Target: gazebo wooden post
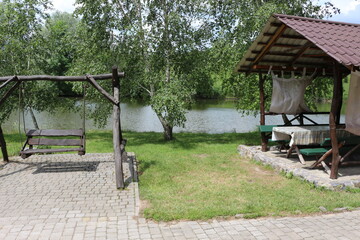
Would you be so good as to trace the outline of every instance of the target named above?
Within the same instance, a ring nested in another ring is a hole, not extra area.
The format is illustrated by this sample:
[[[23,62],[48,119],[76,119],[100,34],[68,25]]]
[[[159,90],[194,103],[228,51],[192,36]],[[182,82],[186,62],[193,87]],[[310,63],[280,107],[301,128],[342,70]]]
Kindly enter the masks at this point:
[[[7,162],[9,162],[8,154],[6,146],[6,142],[3,134],[3,132],[0,124],[0,144],[3,157],[3,160]]]
[[[121,145],[121,140],[120,117],[120,103],[113,105],[113,138],[114,152],[115,166],[115,170],[116,184],[117,188],[125,188],[124,181],[122,162]],[[118,74],[117,67],[113,67],[112,70],[113,95],[115,101],[119,102],[119,93],[120,83]]]
[[[340,69],[339,63],[334,63],[333,95],[330,114],[329,120],[330,130],[330,135],[332,147],[332,161],[330,177],[332,179],[336,179],[338,175],[338,169],[340,161],[340,157],[337,137],[336,134],[336,130],[337,126],[340,122],[340,115],[342,100],[342,75]]]
[[[260,100],[260,125],[265,125],[265,99],[264,86],[265,78],[260,72],[259,77],[259,82]],[[264,152],[268,150],[267,149],[268,140],[265,133],[261,132],[261,138],[262,144],[261,142],[262,149],[260,149]]]

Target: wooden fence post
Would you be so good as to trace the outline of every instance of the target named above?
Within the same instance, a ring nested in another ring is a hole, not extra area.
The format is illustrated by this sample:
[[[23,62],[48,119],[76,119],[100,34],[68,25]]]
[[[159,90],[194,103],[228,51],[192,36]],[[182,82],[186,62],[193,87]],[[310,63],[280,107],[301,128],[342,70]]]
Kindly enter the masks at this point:
[[[9,161],[6,145],[5,139],[3,133],[1,126],[0,127],[0,142],[3,158],[4,161],[9,162]]]
[[[265,77],[262,76],[262,74],[259,74],[259,82],[260,100],[260,125],[265,125],[265,98],[264,87]],[[268,140],[265,133],[261,132],[261,142],[262,150],[263,152],[267,151],[267,148]]]
[[[121,144],[120,146],[121,142],[120,115],[120,103],[113,105],[113,136],[114,152],[115,166],[115,170],[116,184],[117,188],[123,188],[125,187],[124,183],[123,168],[122,163]],[[113,90],[113,94],[115,101],[119,102],[119,93],[120,83],[118,74],[117,67],[114,66],[112,69],[112,78]]]
[[[330,177],[332,179],[336,179],[338,176],[338,169],[340,161],[341,156],[340,158],[337,136],[336,135],[336,130],[338,122],[339,124],[340,118],[339,113],[341,108],[342,98],[342,75],[340,69],[340,67],[338,63],[334,63],[334,66],[333,95],[329,120],[330,130],[330,135],[332,147],[332,161]]]

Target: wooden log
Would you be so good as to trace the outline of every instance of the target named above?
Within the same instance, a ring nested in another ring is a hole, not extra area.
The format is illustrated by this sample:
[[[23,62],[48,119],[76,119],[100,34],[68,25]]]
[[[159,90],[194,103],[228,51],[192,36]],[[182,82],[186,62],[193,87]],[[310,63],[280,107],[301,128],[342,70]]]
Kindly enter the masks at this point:
[[[309,115],[313,115],[324,114],[328,114],[331,112],[305,112],[301,114]],[[281,115],[282,113],[266,112],[265,111],[265,115]]]
[[[111,102],[115,105],[119,105],[119,101],[114,97],[112,96],[101,87],[92,76],[88,75],[86,75],[87,79],[94,88],[96,89],[105,97]]]
[[[11,95],[14,90],[16,90],[21,83],[22,82],[16,82],[3,96],[0,100],[0,106],[5,102],[7,98]]]
[[[26,136],[31,137],[29,136],[34,137],[39,136],[37,137],[44,136],[50,136],[56,137],[56,136],[60,137],[69,136],[77,136],[81,137],[84,135],[84,131],[81,129],[68,129],[64,130],[54,129],[48,129],[38,130],[34,129],[32,130],[28,130],[26,134]]]
[[[300,152],[299,148],[296,146],[295,145],[295,150],[298,156],[299,160],[301,163],[301,164],[305,165],[306,163],[303,156]]]
[[[9,162],[8,154],[7,150],[6,143],[3,133],[1,126],[0,127],[0,144],[2,152],[3,158],[4,161]]]
[[[40,75],[33,75],[31,76],[16,76],[17,78],[16,82],[17,81],[33,81],[37,80],[42,81],[60,81],[58,82],[67,81],[71,82],[74,81],[87,81],[87,80],[86,76],[60,76]],[[112,74],[100,74],[98,75],[93,75],[92,77],[96,80],[107,80],[112,79]],[[5,82],[11,78],[13,76],[3,76],[5,77],[0,77],[0,82]],[[118,77],[123,77],[126,75],[122,72],[118,72]]]
[[[360,145],[359,143],[358,145],[357,145],[354,147],[349,151],[340,159],[340,163],[341,163],[349,156],[358,149],[359,149]]]
[[[115,167],[116,187],[124,189],[125,188],[123,172],[122,163],[121,147],[120,134],[120,105],[118,104],[114,104],[113,107],[113,139],[114,151]],[[117,68],[113,66],[112,73],[113,93],[115,101],[119,102],[119,78],[117,74]]]
[[[14,76],[10,78],[1,85],[0,88],[1,89],[4,87],[10,82],[14,80],[16,80],[16,76]]]
[[[330,177],[332,179],[337,179],[338,175],[338,170],[341,157],[340,157],[337,137],[336,134],[336,125],[339,121],[338,111],[339,107],[341,109],[341,102],[342,97],[339,96],[342,95],[342,77],[339,64],[336,62],[334,65],[333,96],[332,100],[331,109],[329,120],[330,128],[330,135],[333,153],[332,156],[332,161]]]
[[[265,78],[261,75],[263,74],[259,74],[259,82],[260,100],[260,125],[265,125],[265,99],[264,86]],[[266,133],[262,132],[261,133],[261,142],[262,150],[263,152],[267,151],[268,137],[267,139]]]
[[[315,168],[328,157],[332,154],[333,150],[331,149],[330,149],[322,156],[314,163],[309,167],[313,169],[314,168]],[[339,150],[344,144],[344,142],[341,142],[338,146]]]
[[[83,146],[83,142],[82,139],[58,139],[40,138],[30,138],[28,142],[29,145],[42,145],[61,146]]]

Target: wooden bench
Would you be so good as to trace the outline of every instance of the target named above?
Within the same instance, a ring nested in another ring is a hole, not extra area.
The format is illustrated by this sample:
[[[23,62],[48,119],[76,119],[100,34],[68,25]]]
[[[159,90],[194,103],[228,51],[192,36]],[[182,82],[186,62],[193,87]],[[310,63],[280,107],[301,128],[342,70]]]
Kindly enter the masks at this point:
[[[325,139],[320,145],[320,146],[311,147],[309,148],[305,148],[299,149],[300,153],[307,156],[321,156],[325,154],[331,147],[331,139],[329,138],[325,138]]]
[[[49,129],[47,130],[30,130],[26,133],[27,139],[21,151],[20,152],[20,156],[25,159],[33,154],[42,154],[62,152],[78,152],[79,155],[85,155],[85,134],[82,129],[60,130]],[[33,146],[61,146],[65,148],[40,149],[34,149]],[[29,148],[25,149],[28,144]]]
[[[291,141],[287,140],[272,140],[272,131],[274,127],[283,126],[281,125],[259,125],[259,129],[260,133],[265,134],[266,140],[269,142],[273,142],[277,143],[280,147],[279,146],[279,151],[283,150],[281,149],[286,149],[286,144],[287,144]]]
[[[338,140],[339,146],[339,151],[343,152],[343,157],[341,157],[340,162],[342,162],[350,155],[356,150],[360,147],[360,136],[350,136],[352,137],[340,138]],[[322,164],[325,168],[324,160],[332,154],[331,142],[330,138],[328,138],[323,142],[328,141],[327,143],[330,147],[327,147],[327,151],[320,154],[318,155],[323,155],[313,164],[312,164],[310,168],[315,168],[320,164]]]

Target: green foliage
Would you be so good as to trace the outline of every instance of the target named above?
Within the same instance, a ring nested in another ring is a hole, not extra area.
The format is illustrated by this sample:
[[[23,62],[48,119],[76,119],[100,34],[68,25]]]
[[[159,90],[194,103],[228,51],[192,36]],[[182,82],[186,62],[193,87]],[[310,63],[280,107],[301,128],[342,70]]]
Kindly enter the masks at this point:
[[[76,35],[79,28],[79,20],[73,17],[71,14],[67,13],[55,12],[47,21],[42,33],[46,45],[45,60],[43,68],[45,73],[52,75],[63,76],[65,75],[72,65],[75,57],[77,44],[77,40]]]
[[[57,12],[48,17],[44,12],[50,5],[49,0],[5,0],[0,2],[0,75],[33,74],[70,75],[97,74],[107,72],[115,65],[120,66],[122,71],[126,72],[126,78],[121,80],[121,98],[145,100],[152,106],[166,131],[172,132],[173,126],[182,126],[186,120],[185,114],[194,97],[201,98],[216,98],[228,96],[238,97],[237,108],[246,113],[258,108],[258,76],[233,75],[233,69],[273,12],[320,18],[328,16],[339,11],[329,3],[316,4],[309,0],[293,0],[289,1],[271,0],[226,0],[222,1],[178,0],[166,0],[132,1],[78,0],[75,15]],[[64,101],[57,99],[56,95],[70,95],[82,93],[82,84],[58,83],[26,84],[25,109],[48,110],[64,105]],[[94,88],[87,88],[87,98],[99,103],[94,107],[89,107],[87,116],[92,118],[100,125],[104,125],[108,114],[112,107]],[[306,101],[311,104],[320,98],[329,96],[329,80],[315,80],[314,87],[307,89]],[[17,105],[16,93],[7,100],[12,103],[2,107],[0,120],[4,119]],[[268,100],[271,95],[271,81],[266,81],[266,94]],[[100,86],[111,92],[111,82],[103,82]]]
[[[323,5],[315,4],[314,1],[306,0],[294,0],[290,1],[272,0],[253,0],[249,1],[237,0],[226,0],[224,1],[210,1],[213,23],[212,45],[209,64],[212,64],[213,76],[220,76],[223,80],[223,89],[228,95],[238,97],[239,101],[237,107],[242,110],[258,110],[259,102],[259,94],[257,77],[251,75],[247,76],[242,74],[235,76],[232,73],[236,65],[247,50],[250,45],[258,35],[266,22],[273,13],[277,13],[317,18],[323,18],[339,12],[330,2]],[[314,109],[314,104],[313,100],[327,97],[330,88],[328,79],[324,81],[315,81],[315,88],[308,89],[306,99]],[[271,94],[271,81],[267,81],[265,86],[267,100],[270,100]],[[243,111],[248,113],[251,111]]]

